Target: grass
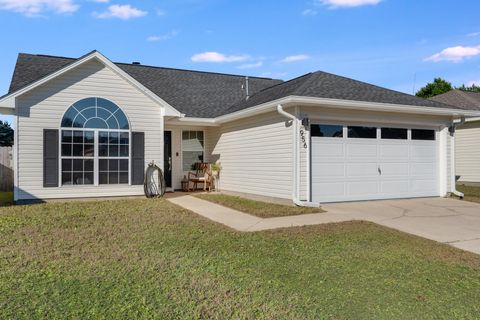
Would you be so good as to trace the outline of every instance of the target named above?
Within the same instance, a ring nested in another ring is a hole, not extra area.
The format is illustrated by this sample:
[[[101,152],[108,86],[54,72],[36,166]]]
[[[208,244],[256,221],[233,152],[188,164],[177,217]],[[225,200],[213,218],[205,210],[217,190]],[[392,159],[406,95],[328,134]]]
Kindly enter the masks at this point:
[[[114,201],[53,203],[0,208],[0,319],[198,319],[202,318],[237,319],[476,319],[480,313],[480,256],[370,223],[354,222],[252,233],[240,233],[211,222],[161,199],[135,199]]]
[[[230,208],[264,218],[287,216],[314,213],[325,212],[319,208],[300,207],[270,203],[248,199],[241,197],[222,194],[196,194],[195,196],[201,199],[213,202]]]
[[[13,192],[0,192],[0,206],[8,206],[13,204]]]
[[[465,194],[464,198],[465,200],[475,202],[479,202],[480,204],[480,187],[469,186],[461,185],[457,185],[457,190]]]

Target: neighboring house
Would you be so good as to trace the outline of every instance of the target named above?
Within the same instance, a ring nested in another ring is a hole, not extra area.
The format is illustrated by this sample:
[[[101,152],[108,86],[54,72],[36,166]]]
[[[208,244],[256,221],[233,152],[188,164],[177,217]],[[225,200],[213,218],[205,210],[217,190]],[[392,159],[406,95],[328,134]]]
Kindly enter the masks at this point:
[[[456,167],[456,174],[459,182],[466,183],[480,183],[480,117],[467,118],[465,124],[458,127],[456,132],[455,145]],[[480,93],[457,90],[452,90],[448,92],[431,98],[431,100],[439,102],[463,109],[474,111],[480,111]]]
[[[15,115],[15,200],[86,197],[142,195],[145,166],[152,160],[164,169],[168,188],[175,189],[181,188],[181,180],[197,161],[219,162],[222,166],[220,188],[225,190],[293,200],[297,204],[356,200],[443,196],[454,189],[454,159],[452,149],[453,138],[448,129],[463,116],[479,116],[480,113],[453,107],[323,72],[315,72],[284,82],[279,80],[145,66],[137,64],[113,63],[96,51],[76,59],[39,55],[19,54],[9,93],[0,98],[0,112]]]

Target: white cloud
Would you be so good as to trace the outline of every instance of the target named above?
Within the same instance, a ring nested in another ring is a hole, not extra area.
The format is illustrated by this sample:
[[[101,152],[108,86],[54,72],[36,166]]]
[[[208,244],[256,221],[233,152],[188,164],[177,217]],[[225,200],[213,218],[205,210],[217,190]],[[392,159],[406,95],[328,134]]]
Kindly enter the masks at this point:
[[[6,10],[15,12],[23,14],[27,16],[38,16],[45,12],[50,11],[59,14],[67,14],[72,13],[78,10],[79,6],[72,0],[0,0],[0,10]]]
[[[294,55],[285,57],[284,59],[280,60],[280,62],[287,63],[302,61],[310,59],[311,58],[307,55],[303,54],[298,54],[300,55]]]
[[[480,36],[480,32],[471,32],[473,33],[469,33],[465,36],[469,37],[473,37]]]
[[[382,1],[384,0],[317,0],[315,1],[319,4],[328,6],[330,8],[347,8],[363,6],[368,5],[376,5]]]
[[[116,18],[124,20],[145,16],[148,12],[138,9],[129,5],[112,5],[108,7],[107,11],[100,13],[95,12],[92,14],[98,18],[106,19],[107,18]]]
[[[177,30],[172,30],[172,31],[165,34],[159,35],[153,35],[148,37],[147,40],[151,42],[162,41],[168,40],[173,38],[179,34],[179,31]]]
[[[249,69],[258,68],[262,66],[263,66],[263,62],[261,61],[257,61],[259,62],[248,64],[244,64],[237,67],[239,69]]]
[[[302,15],[305,16],[314,16],[318,14],[319,13],[315,10],[311,9],[304,9],[306,10],[302,11]]]
[[[250,57],[246,55],[226,55],[221,53],[215,52],[205,52],[201,53],[195,54],[190,58],[194,62],[212,62],[216,63],[231,62],[238,62],[247,60]]]
[[[445,49],[440,52],[433,55],[425,59],[425,61],[431,61],[435,62],[444,61],[449,61],[457,63],[462,61],[465,59],[479,55],[480,55],[480,46],[469,47],[463,46],[456,46],[454,47],[450,47]]]

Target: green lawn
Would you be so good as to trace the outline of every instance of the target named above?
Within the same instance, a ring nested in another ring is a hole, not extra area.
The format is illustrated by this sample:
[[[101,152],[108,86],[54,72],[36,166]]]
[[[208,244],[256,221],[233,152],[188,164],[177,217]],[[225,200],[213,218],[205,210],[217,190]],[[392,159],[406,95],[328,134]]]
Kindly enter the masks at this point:
[[[0,319],[167,319],[190,318],[281,319],[478,319],[480,312],[480,256],[369,223],[355,222],[252,233],[235,232],[177,207],[162,199],[55,203],[0,208]]]
[[[7,206],[13,204],[13,192],[0,192],[0,206]]]
[[[475,202],[480,202],[480,187],[467,186],[463,185],[457,185],[457,190],[464,193],[465,197],[464,198],[465,200]]]
[[[230,195],[222,194],[202,193],[204,194],[195,194],[195,196],[201,199],[210,201],[230,208],[264,218],[297,215],[311,213],[319,213],[324,211],[318,208],[301,207],[277,204],[263,202]]]

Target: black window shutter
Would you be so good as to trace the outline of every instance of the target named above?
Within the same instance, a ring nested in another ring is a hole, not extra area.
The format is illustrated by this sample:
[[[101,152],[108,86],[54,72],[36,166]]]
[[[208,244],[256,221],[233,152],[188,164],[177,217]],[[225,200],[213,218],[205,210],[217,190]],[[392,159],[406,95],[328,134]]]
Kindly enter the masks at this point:
[[[144,182],[145,158],[145,134],[142,132],[132,132],[132,147],[131,145],[132,153],[132,164],[131,181],[132,185],[142,185]]]
[[[50,129],[44,129],[43,138],[43,151],[44,155],[43,166],[43,183],[44,187],[58,187],[59,177],[59,148],[58,144],[59,135],[58,130]]]

